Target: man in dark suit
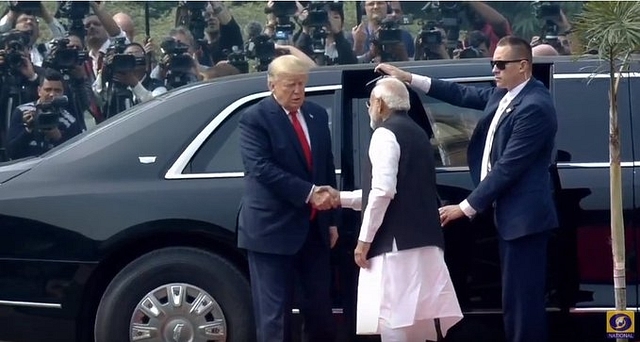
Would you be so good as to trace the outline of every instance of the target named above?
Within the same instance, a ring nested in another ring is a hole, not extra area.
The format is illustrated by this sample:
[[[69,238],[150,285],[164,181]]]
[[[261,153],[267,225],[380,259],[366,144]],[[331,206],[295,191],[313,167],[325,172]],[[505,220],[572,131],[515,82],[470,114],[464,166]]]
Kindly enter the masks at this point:
[[[286,55],[275,59],[268,67],[268,86],[273,94],[247,109],[239,122],[241,154],[245,168],[245,191],[239,216],[238,235],[238,246],[247,249],[250,272],[258,341],[291,341],[291,314],[294,284],[297,277],[301,286],[301,310],[304,320],[304,333],[308,341],[332,341],[335,337],[330,294],[330,249],[337,242],[336,211],[327,210],[339,205],[339,195],[335,189],[336,183],[327,112],[319,105],[305,101],[305,88],[308,78],[308,66],[297,57]]]
[[[508,36],[499,41],[491,62],[497,87],[481,88],[465,86],[411,74],[388,65],[379,65],[378,69],[424,90],[428,95],[457,106],[484,110],[485,115],[478,123],[471,137],[467,153],[470,172],[476,187],[466,199],[458,205],[451,205],[440,208],[440,217],[443,226],[454,220],[466,216],[471,218],[477,213],[493,208],[495,223],[498,231],[502,278],[504,323],[507,342],[547,341],[545,300],[546,250],[550,230],[559,226],[552,196],[552,185],[549,172],[557,127],[556,114],[549,91],[543,84],[532,77],[532,54],[530,45],[524,39]]]

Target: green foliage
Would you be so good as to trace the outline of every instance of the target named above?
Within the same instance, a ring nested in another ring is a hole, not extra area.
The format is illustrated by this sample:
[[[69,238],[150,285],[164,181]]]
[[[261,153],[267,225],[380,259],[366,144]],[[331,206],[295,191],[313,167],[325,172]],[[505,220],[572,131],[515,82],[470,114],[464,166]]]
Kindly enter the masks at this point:
[[[574,26],[575,34],[580,40],[585,51],[597,50],[599,55],[603,60],[612,61],[618,59],[626,60],[630,54],[640,48],[640,2],[634,1],[594,1],[585,4],[582,13],[578,15],[577,20]]]
[[[514,34],[528,39],[540,33],[542,22],[535,17],[531,3],[527,1],[493,1],[488,3],[505,17],[510,23]],[[151,37],[155,38],[156,42],[168,34],[169,30],[174,27],[177,1],[150,1],[149,4]],[[239,25],[243,28],[249,21],[257,21],[264,24],[266,18],[264,13],[265,1],[224,1],[224,3],[231,11]],[[124,12],[131,16],[137,29],[135,40],[139,42],[143,41],[145,37],[144,1],[108,1],[105,6],[110,13]],[[345,20],[344,27],[348,32],[357,24],[356,1],[344,1]],[[581,11],[582,2],[568,2],[557,2],[570,20]],[[424,2],[409,2],[405,1],[402,6],[407,14],[412,14],[417,18],[423,17],[420,8]],[[41,20],[40,27],[43,41],[49,41],[51,35],[46,25]],[[415,20],[414,24],[403,27],[415,36],[420,30],[419,20]],[[57,7],[57,3],[50,1],[44,4],[53,15]],[[0,14],[6,10],[6,2],[0,2]],[[469,30],[468,23],[463,20],[461,29],[464,31]]]

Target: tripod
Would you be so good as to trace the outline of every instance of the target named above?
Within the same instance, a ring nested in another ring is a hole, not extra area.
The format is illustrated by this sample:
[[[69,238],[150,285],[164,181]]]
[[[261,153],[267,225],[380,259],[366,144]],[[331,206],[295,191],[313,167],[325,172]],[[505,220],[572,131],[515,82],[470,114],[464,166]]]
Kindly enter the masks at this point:
[[[107,89],[107,101],[103,112],[106,118],[112,117],[132,107],[133,105],[133,95],[131,91],[127,89],[126,85],[116,82],[110,82]]]
[[[9,155],[7,150],[8,144],[8,135],[11,124],[11,119],[13,111],[18,105],[22,103],[20,89],[17,83],[15,76],[10,73],[8,73],[1,76],[0,96],[1,102],[0,100],[1,107],[4,111],[5,116],[0,123],[0,136],[2,136],[2,140],[0,142],[0,162],[9,160]]]

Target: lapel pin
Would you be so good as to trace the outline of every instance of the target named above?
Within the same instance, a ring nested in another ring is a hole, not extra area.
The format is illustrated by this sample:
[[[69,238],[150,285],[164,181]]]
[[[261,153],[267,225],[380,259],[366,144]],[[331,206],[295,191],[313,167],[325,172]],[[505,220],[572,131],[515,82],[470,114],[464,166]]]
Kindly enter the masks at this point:
[[[510,107],[506,109],[506,113],[510,113],[511,112],[513,108],[511,107]]]

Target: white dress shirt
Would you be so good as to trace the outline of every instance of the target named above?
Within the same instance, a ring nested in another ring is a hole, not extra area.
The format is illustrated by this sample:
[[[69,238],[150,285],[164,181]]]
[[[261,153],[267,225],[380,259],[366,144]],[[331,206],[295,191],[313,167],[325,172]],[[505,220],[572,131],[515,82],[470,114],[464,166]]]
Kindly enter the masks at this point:
[[[509,91],[502,98],[489,127],[483,151],[481,166],[481,175],[480,180],[483,180],[491,170],[490,155],[494,138],[498,123],[503,115],[508,115],[509,113],[507,109],[512,100],[519,94],[528,82],[530,80],[528,79]],[[473,217],[478,211],[470,205],[466,199],[459,204],[461,209],[467,217]]]
[[[397,177],[399,160],[401,152],[400,147],[393,132],[383,127],[379,127],[373,132],[368,153],[371,163],[371,188],[362,221],[359,237],[359,241],[372,242],[376,233],[382,224],[386,211],[391,201],[394,197],[396,193]]]
[[[311,146],[309,133],[307,124],[303,114],[302,115],[301,109],[298,109],[297,112],[296,116],[301,126],[305,136],[306,140],[309,145],[311,151]],[[315,184],[314,186],[313,184],[306,199],[306,203],[309,203],[310,200],[315,188]],[[290,122],[293,124],[293,121],[290,114],[290,111],[281,106]],[[277,101],[277,98],[273,94],[275,100]]]

